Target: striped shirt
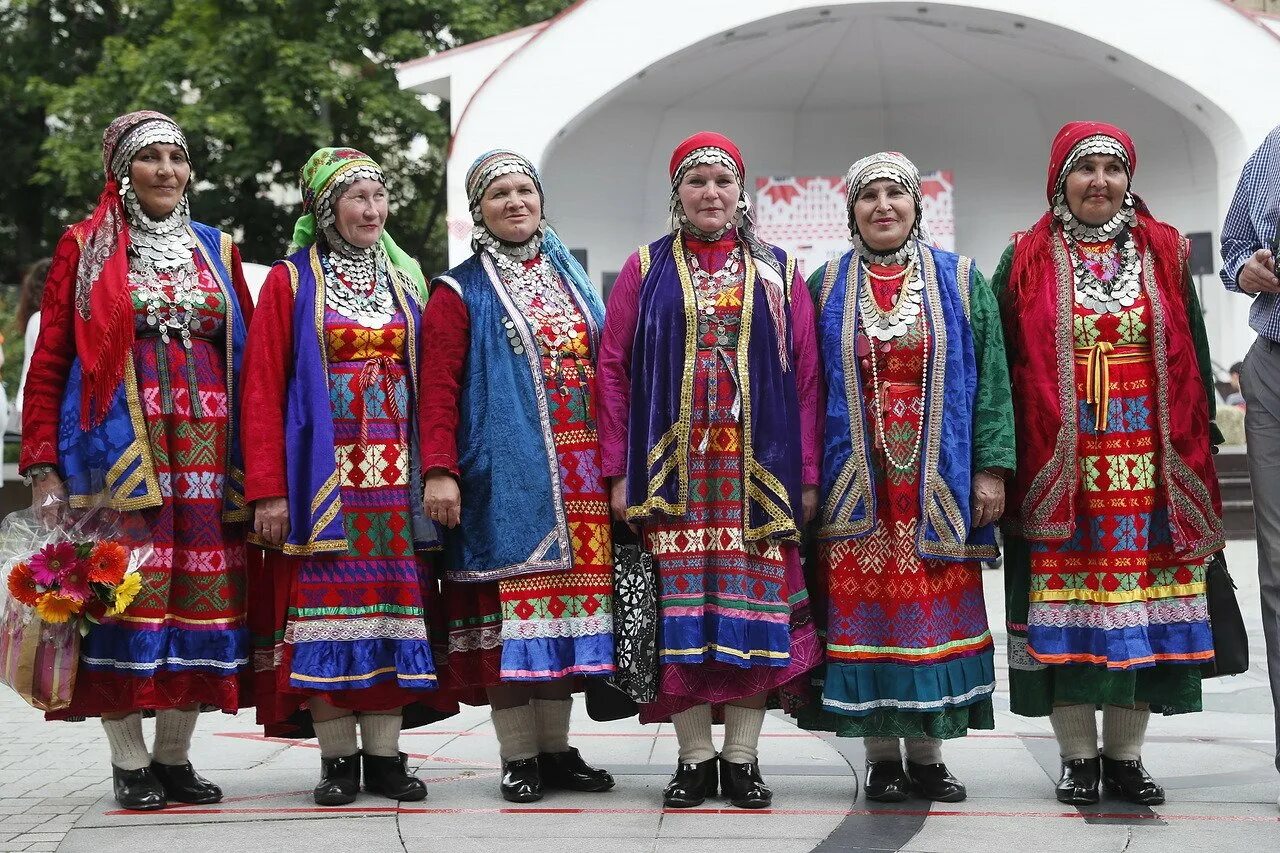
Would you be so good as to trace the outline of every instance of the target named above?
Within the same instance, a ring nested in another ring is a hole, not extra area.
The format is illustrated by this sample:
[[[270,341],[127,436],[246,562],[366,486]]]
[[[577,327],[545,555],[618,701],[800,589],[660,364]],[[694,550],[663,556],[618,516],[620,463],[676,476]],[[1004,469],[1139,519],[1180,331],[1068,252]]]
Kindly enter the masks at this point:
[[[1280,126],[1270,132],[1262,144],[1251,156],[1245,164],[1221,232],[1221,252],[1224,264],[1220,275],[1228,291],[1241,292],[1237,282],[1240,271],[1256,250],[1271,247],[1280,223]],[[1276,294],[1262,293],[1255,296],[1250,312],[1250,326],[1259,334],[1273,341],[1280,341],[1280,302]]]

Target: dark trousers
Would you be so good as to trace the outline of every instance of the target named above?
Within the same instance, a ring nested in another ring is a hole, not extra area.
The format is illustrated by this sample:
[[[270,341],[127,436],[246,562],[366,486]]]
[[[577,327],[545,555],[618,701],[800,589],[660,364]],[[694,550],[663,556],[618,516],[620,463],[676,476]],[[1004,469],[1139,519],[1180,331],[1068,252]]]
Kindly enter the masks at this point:
[[[1245,359],[1241,383],[1247,403],[1245,422],[1248,458],[1255,513],[1261,605],[1271,692],[1276,711],[1277,749],[1276,766],[1280,770],[1280,343],[1259,336]]]

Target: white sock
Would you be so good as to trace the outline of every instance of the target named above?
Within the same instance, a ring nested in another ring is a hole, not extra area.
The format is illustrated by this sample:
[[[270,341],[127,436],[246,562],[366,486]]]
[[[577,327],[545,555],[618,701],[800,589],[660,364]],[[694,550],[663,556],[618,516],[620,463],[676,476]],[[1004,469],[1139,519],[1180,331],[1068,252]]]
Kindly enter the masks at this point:
[[[1103,705],[1103,754],[1110,759],[1133,761],[1140,760],[1142,748],[1150,716],[1150,709],[1146,706],[1134,709],[1110,705]]]
[[[941,740],[934,738],[913,738],[905,738],[905,745],[907,760],[915,764],[924,765],[941,764],[942,760]]]
[[[187,711],[176,709],[157,710],[153,757],[155,761],[165,765],[176,766],[188,763],[190,746],[199,715],[199,709]]]
[[[147,749],[143,735],[140,713],[134,712],[125,717],[114,720],[103,718],[102,724],[110,746],[112,764],[119,769],[129,771],[142,769],[150,765],[151,757]]]
[[[672,715],[671,719],[676,732],[679,751],[679,762],[684,764],[701,763],[715,757],[716,753],[712,739],[712,715],[710,705],[702,704]]]
[[[762,708],[748,708],[730,704],[725,706],[725,734],[721,755],[725,761],[733,764],[758,763],[758,743],[766,711]]]
[[[491,718],[499,743],[500,757],[503,762],[523,760],[536,757],[538,753],[538,742],[536,713],[530,704],[510,708],[493,710],[491,714]]]
[[[358,751],[356,732],[356,715],[348,714],[334,719],[322,722],[314,722],[313,726],[319,743],[322,758],[339,758],[355,755]]]
[[[360,713],[359,718],[359,725],[362,753],[383,757],[396,757],[400,754],[398,746],[403,714],[397,711],[390,713]]]
[[[550,700],[533,698],[530,703],[534,709],[537,727],[539,753],[560,753],[568,751],[570,747],[568,738],[573,700],[569,699],[556,699]]]
[[[900,739],[893,737],[863,737],[867,762],[893,761],[902,762]]]
[[[1098,754],[1098,738],[1095,709],[1091,704],[1056,705],[1049,716],[1057,740],[1062,761],[1097,758]]]

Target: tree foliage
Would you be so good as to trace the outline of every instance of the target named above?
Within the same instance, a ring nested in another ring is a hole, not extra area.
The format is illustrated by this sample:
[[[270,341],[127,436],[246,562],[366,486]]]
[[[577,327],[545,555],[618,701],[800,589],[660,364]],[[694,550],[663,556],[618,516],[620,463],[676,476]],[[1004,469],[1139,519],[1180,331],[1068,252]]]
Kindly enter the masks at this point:
[[[398,90],[394,64],[549,18],[570,4],[567,0],[135,0],[0,0],[0,91],[8,108],[0,113],[0,135],[6,140],[10,166],[0,190],[0,281],[15,281],[21,266],[50,251],[61,230],[90,211],[102,187],[101,131],[117,114],[148,107],[173,115],[187,134],[195,169],[193,211],[197,218],[235,232],[246,258],[267,263],[284,252],[297,212],[296,174],[314,148],[334,143],[368,151],[387,171],[394,201],[390,226],[398,242],[428,269],[440,269],[445,257],[442,206],[443,153],[448,139],[448,104],[429,109],[416,95]]]

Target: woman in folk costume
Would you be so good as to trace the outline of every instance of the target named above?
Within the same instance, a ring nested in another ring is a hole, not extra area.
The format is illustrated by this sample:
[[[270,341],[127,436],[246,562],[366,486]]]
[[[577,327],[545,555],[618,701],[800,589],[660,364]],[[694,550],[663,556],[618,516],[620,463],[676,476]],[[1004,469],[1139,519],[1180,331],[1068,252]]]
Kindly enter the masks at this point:
[[[588,765],[568,742],[572,696],[583,678],[601,678],[613,673],[611,525],[596,429],[596,367],[603,310],[598,294],[582,268],[544,221],[544,189],[531,162],[513,151],[499,150],[482,155],[467,172],[466,185],[474,224],[472,257],[435,279],[426,314],[424,358],[434,369],[424,378],[421,402],[427,510],[447,528],[443,596],[447,619],[449,684],[470,704],[490,704],[504,770],[499,791],[510,802],[541,800],[545,788],[601,793],[615,786],[611,774]]]
[[[116,800],[126,809],[159,809],[168,801],[208,804],[222,799],[219,788],[194,772],[187,755],[200,707],[233,712],[250,704],[249,635],[245,620],[243,522],[246,518],[236,416],[241,356],[252,304],[244,283],[238,251],[227,234],[190,220],[187,196],[192,170],[184,134],[170,117],[144,110],[115,118],[103,135],[105,187],[93,215],[69,229],[58,244],[41,304],[41,329],[26,382],[21,467],[31,484],[36,507],[57,496],[76,506],[95,505],[99,495],[111,509],[140,512],[156,551],[141,568],[142,590],[123,615],[104,618],[84,639],[73,704],[49,718],[101,716],[110,746]],[[142,736],[141,711],[156,713],[156,737],[150,754]]]
[[[918,169],[902,154],[887,151],[855,162],[847,175],[848,209],[853,249],[815,271],[809,282],[819,308],[818,333],[827,389],[817,575],[823,578],[827,602],[826,664],[819,701],[798,716],[802,727],[864,737],[867,757],[866,797],[896,803],[911,794],[948,803],[963,800],[967,791],[942,762],[941,741],[995,726],[991,699],[995,685],[993,643],[986,619],[979,560],[996,556],[993,524],[1004,508],[1004,479],[1014,467],[1013,416],[998,310],[989,286],[970,258],[931,247],[922,236],[922,201]]]
[[[768,699],[818,663],[820,656],[798,552],[799,530],[816,510],[818,468],[816,447],[819,388],[811,299],[787,254],[756,239],[744,187],[745,165],[737,145],[719,133],[702,132],[682,141],[671,158],[671,232],[629,257],[612,291],[601,356],[603,473],[612,478],[611,502],[615,515],[640,525],[657,567],[659,582],[659,699],[641,708],[642,722],[673,721],[679,742],[679,765],[663,796],[667,807],[694,807],[720,788],[735,807],[763,808],[773,797],[760,775],[757,747]],[[711,739],[713,714],[723,714],[726,738],[718,756]]]
[[[303,214],[293,229],[293,253],[274,265],[264,283],[246,357],[244,426],[248,499],[255,504],[254,540],[269,548],[250,592],[250,614],[257,650],[258,718],[270,735],[317,736],[321,754],[321,778],[313,793],[317,805],[343,805],[355,800],[363,771],[365,790],[396,800],[422,800],[427,788],[409,772],[398,746],[401,729],[443,717],[428,631],[432,584],[424,551],[439,547],[438,532],[420,507],[421,476],[415,419],[424,278],[418,266],[387,234],[388,194],[383,170],[368,156],[351,148],[322,148],[302,169]]]
[[[1064,125],[1053,141],[1046,189],[1050,208],[1030,230],[1016,235],[992,280],[1002,311],[1017,412],[1018,464],[1007,513],[1006,579],[1012,711],[1051,719],[1063,763],[1056,798],[1072,805],[1098,802],[1100,781],[1113,794],[1144,805],[1164,802],[1164,791],[1143,768],[1141,752],[1151,710],[1173,713],[1201,710],[1201,663],[1214,656],[1205,595],[1205,558],[1224,547],[1218,487],[1210,452],[1215,395],[1201,313],[1187,266],[1187,241],[1172,227],[1156,220],[1129,188],[1137,157],[1131,138],[1119,128],[1093,121]],[[1103,706],[1102,754],[1099,758],[1095,708]]]

